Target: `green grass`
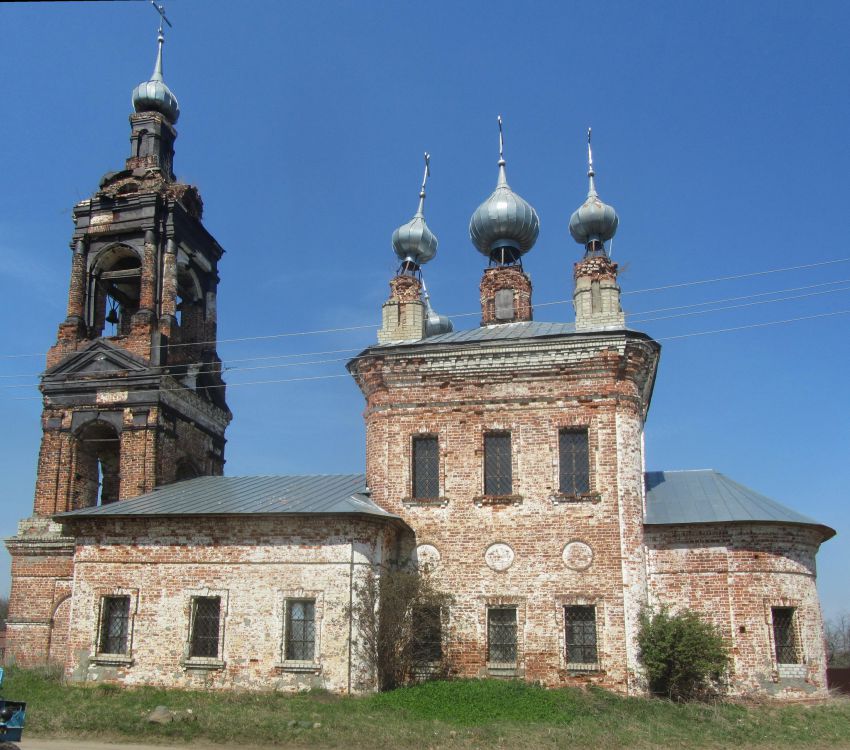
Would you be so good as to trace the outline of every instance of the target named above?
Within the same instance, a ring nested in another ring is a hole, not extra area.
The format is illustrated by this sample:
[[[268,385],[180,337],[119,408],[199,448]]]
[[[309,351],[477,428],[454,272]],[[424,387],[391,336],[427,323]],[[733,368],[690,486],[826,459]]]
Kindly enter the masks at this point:
[[[673,704],[665,701],[622,697],[597,689],[569,689],[547,690],[520,682],[485,680],[434,682],[367,697],[340,697],[319,690],[295,695],[271,693],[231,693],[163,690],[154,688],[122,689],[110,685],[70,686],[45,673],[8,669],[3,695],[28,702],[26,735],[176,743],[192,741],[227,744],[356,749],[540,747],[642,748],[850,748],[850,701],[837,699],[814,705]],[[190,708],[197,720],[163,725],[151,724],[144,719],[159,704],[180,712]],[[318,730],[303,726],[322,723]]]

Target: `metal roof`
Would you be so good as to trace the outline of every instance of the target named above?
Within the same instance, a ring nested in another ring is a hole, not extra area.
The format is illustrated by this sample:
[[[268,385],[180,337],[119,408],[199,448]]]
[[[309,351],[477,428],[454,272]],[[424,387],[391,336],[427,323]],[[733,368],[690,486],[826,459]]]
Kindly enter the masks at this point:
[[[655,471],[646,473],[647,503],[646,525],[748,522],[768,522],[817,526],[827,531],[827,539],[835,534],[833,530],[766,497],[734,481],[714,470],[693,470],[689,471]]]
[[[69,519],[87,517],[230,515],[325,514],[353,514],[392,519],[399,518],[377,506],[367,495],[364,474],[348,475],[298,475],[239,477],[201,477],[163,486],[138,497],[110,504],[58,514],[57,519]]]
[[[390,348],[401,345],[416,344],[460,344],[474,342],[529,338],[575,334],[575,323],[551,323],[530,321],[499,324],[480,327],[431,336],[426,338],[376,345],[369,348]]]

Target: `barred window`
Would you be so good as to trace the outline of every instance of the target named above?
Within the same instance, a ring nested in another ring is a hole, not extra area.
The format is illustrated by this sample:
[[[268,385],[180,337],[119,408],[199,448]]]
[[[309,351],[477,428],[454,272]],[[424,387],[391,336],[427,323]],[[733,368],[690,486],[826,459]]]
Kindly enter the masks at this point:
[[[794,625],[795,608],[789,607],[772,607],[772,619],[775,653],[777,663],[784,664],[794,664],[799,663],[799,656]]]
[[[431,499],[439,497],[439,449],[438,438],[432,435],[414,436],[412,443],[412,494],[414,498]]]
[[[512,494],[511,438],[511,434],[506,432],[499,433],[487,433],[484,437],[484,494],[496,496]]]
[[[128,654],[130,608],[130,596],[107,596],[102,599],[101,611],[99,647],[100,653],[109,654]]]
[[[201,657],[214,658],[219,656],[219,637],[220,607],[221,601],[220,597],[193,597],[192,602],[192,613],[190,643],[190,657]]]
[[[587,429],[564,429],[559,432],[559,464],[560,468],[559,485],[560,492],[569,495],[579,495],[588,493],[590,489],[589,462],[588,433]]]
[[[421,606],[413,609],[413,658],[416,663],[427,663],[441,660],[443,655],[442,646],[442,633],[441,610],[439,606]]]
[[[598,659],[597,652],[596,614],[594,606],[565,606],[566,655],[566,661],[571,664],[596,664]]]
[[[517,658],[517,611],[515,607],[509,608],[490,608],[487,613],[488,619],[488,661],[494,663],[515,663]]]
[[[285,660],[313,661],[315,656],[315,600],[287,600],[286,607]]]

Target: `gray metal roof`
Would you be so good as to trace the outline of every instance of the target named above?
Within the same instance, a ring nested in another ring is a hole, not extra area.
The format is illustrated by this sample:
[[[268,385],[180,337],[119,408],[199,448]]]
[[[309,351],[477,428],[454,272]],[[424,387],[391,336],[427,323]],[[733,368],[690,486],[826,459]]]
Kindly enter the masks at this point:
[[[452,332],[409,341],[395,342],[379,345],[369,348],[390,348],[401,345],[416,344],[461,344],[473,342],[529,338],[551,336],[557,336],[575,333],[575,323],[516,322],[494,325],[477,327],[472,329]]]
[[[164,486],[138,497],[106,505],[57,514],[57,520],[87,517],[148,516],[322,514],[354,514],[393,519],[399,518],[377,506],[366,494],[365,476],[360,474],[348,475],[297,475],[242,477],[201,477]]]
[[[647,503],[646,525],[746,522],[768,522],[817,526],[827,531],[827,539],[835,534],[833,530],[766,497],[734,481],[714,470],[693,470],[689,471],[658,471],[646,473]]]

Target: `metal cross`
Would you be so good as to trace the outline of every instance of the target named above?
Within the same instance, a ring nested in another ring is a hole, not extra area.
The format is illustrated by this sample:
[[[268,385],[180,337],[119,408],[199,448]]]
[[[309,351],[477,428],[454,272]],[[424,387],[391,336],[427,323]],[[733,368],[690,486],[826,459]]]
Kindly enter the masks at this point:
[[[430,155],[427,151],[424,154],[425,168],[421,188],[420,195],[424,197],[427,179],[430,175]]]
[[[498,115],[497,118],[499,130],[499,150],[500,160],[504,161],[504,145],[503,136],[502,119],[501,115]]]
[[[591,147],[591,138],[592,130],[589,126],[587,131],[588,149],[588,157],[589,173],[593,174],[592,152]]]
[[[151,0],[151,3],[160,16],[161,17],[160,26],[160,33],[162,30],[162,21],[164,21],[169,27],[173,27],[171,23],[165,14],[164,4],[157,4],[155,0]]]

